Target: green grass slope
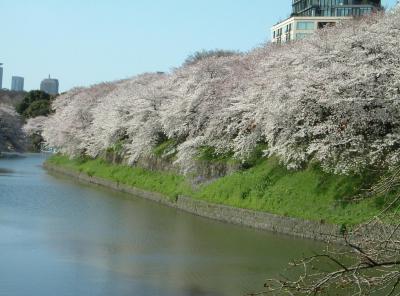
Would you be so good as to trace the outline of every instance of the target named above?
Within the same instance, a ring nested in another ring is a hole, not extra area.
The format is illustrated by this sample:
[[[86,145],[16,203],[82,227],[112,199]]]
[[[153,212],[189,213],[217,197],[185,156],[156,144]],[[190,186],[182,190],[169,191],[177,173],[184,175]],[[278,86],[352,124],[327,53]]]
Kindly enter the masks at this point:
[[[184,195],[214,203],[272,213],[280,215],[339,224],[353,225],[365,221],[379,211],[379,207],[373,199],[369,199],[356,203],[345,203],[346,199],[355,195],[369,186],[376,176],[341,176],[325,173],[317,166],[312,166],[300,171],[289,171],[282,167],[276,159],[272,158],[260,161],[252,167],[246,170],[240,171],[195,188],[190,185],[190,181],[183,176],[171,173],[149,171],[141,168],[110,164],[101,159],[70,160],[67,156],[55,155],[47,161],[51,164],[86,173],[89,175],[104,178],[146,190],[161,193],[172,199],[179,195]]]

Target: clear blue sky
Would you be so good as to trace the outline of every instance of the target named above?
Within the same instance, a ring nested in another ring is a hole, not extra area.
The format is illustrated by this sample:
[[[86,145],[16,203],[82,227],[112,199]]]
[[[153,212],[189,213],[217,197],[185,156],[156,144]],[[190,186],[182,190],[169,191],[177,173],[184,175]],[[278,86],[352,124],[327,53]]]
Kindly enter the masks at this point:
[[[10,87],[11,75],[25,76],[25,89],[38,89],[41,80],[50,74],[60,80],[60,86],[63,91],[75,86],[84,86],[99,82],[125,78],[147,71],[167,71],[181,64],[186,57],[197,50],[221,48],[247,51],[269,39],[271,25],[290,14],[291,0],[108,0],[0,0],[1,37],[0,48],[0,62],[4,63],[4,72],[3,87]],[[388,7],[392,7],[397,0],[383,0],[383,4]]]

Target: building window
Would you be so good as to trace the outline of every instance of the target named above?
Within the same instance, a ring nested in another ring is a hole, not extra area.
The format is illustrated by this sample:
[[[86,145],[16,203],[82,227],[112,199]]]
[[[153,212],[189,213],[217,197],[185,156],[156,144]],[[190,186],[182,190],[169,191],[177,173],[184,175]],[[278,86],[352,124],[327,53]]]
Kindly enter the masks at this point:
[[[315,27],[314,22],[297,22],[296,28],[298,29],[296,30],[314,30]]]
[[[286,25],[285,29],[285,33],[291,32],[292,28],[292,24],[287,24],[289,25]]]
[[[334,22],[318,22],[318,29],[322,29],[326,27],[331,27],[336,25],[336,23]]]
[[[296,40],[300,40],[305,38],[313,34],[305,33],[296,33]]]

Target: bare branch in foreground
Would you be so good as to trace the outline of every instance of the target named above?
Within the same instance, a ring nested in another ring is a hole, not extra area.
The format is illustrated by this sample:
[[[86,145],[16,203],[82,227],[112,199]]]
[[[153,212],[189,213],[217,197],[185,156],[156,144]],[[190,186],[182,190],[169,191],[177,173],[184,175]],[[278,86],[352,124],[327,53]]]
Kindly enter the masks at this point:
[[[290,264],[291,279],[284,277],[267,280],[265,285],[266,291],[250,295],[359,295],[383,295],[387,296],[400,295],[400,224],[399,215],[400,193],[386,202],[380,213],[367,222],[348,232],[343,233],[343,245],[328,245],[325,252],[301,259]],[[380,196],[392,193],[400,187],[400,169],[396,169],[372,188],[369,194]]]

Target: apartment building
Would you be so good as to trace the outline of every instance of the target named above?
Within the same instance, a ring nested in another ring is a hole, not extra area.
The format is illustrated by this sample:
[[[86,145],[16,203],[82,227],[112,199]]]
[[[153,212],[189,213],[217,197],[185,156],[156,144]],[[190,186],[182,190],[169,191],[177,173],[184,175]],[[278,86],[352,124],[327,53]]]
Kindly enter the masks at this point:
[[[317,30],[325,27],[334,25],[342,20],[372,14],[372,13],[382,9],[381,2],[380,0],[292,0],[292,12],[290,17],[272,27],[272,42],[278,44],[305,38],[313,33]]]

